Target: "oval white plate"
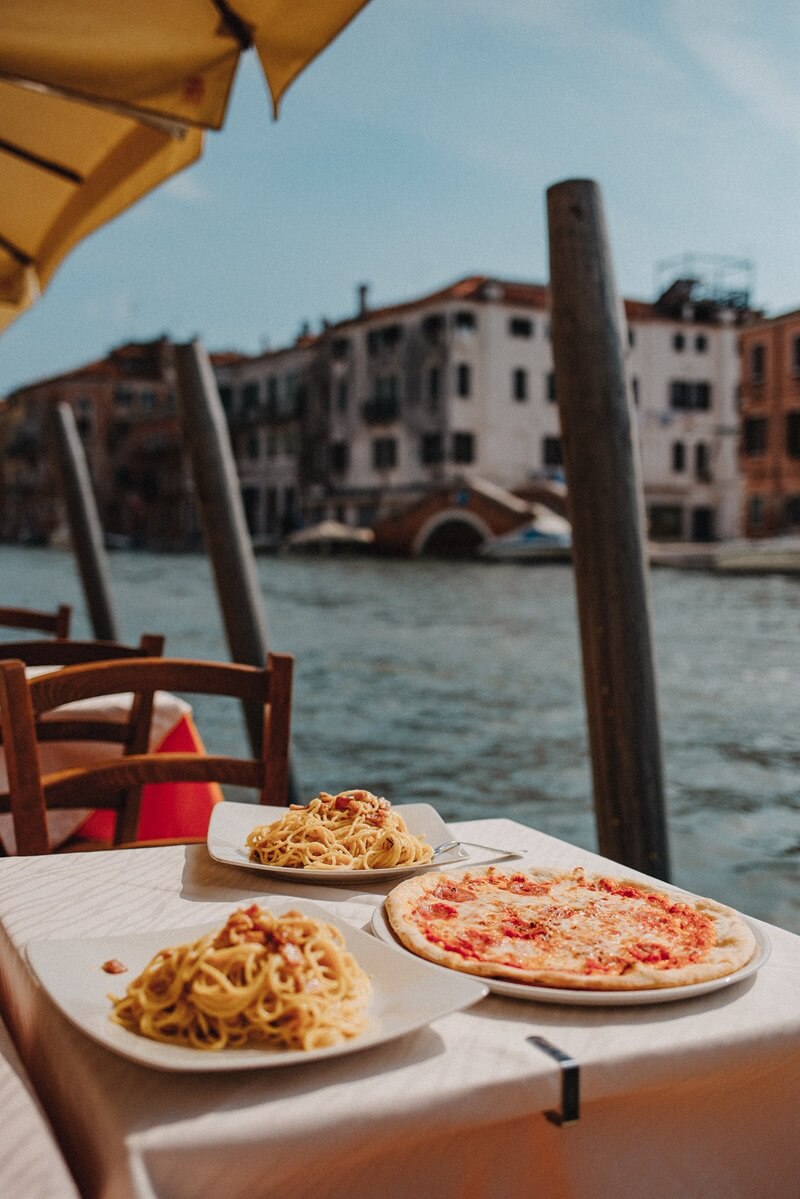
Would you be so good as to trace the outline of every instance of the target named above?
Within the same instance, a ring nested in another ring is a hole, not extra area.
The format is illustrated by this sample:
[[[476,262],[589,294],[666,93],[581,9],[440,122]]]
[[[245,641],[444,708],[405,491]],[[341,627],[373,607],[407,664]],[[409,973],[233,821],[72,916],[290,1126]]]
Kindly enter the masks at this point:
[[[751,960],[740,969],[726,976],[700,983],[649,990],[615,991],[586,991],[518,983],[503,979],[471,975],[484,981],[493,993],[522,1000],[545,1003],[587,1006],[631,1006],[683,1000],[703,995],[738,983],[754,974],[766,961],[771,951],[771,943],[761,928],[745,916],[741,916],[755,936],[756,948]],[[413,956],[395,935],[386,916],[384,903],[373,912],[371,927],[375,935],[384,942],[404,949]],[[462,973],[438,964],[438,969],[453,973]]]
[[[218,861],[263,872],[275,877],[298,882],[358,884],[358,880],[378,881],[396,878],[465,861],[470,856],[459,847],[438,857],[434,863],[364,870],[320,869],[273,866],[251,861],[246,845],[246,837],[257,826],[275,822],[287,813],[287,808],[225,801],[214,805],[207,835],[207,848],[212,857]],[[402,816],[410,832],[434,847],[456,839],[433,806],[426,804],[393,805],[393,810]]]

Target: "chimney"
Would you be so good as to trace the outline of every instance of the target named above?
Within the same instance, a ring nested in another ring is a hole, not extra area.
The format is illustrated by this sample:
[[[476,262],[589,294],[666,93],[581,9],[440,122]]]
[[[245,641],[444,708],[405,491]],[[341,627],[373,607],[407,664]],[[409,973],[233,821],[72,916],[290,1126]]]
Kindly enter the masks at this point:
[[[358,316],[362,317],[366,315],[368,308],[368,299],[369,285],[365,283],[358,284]]]

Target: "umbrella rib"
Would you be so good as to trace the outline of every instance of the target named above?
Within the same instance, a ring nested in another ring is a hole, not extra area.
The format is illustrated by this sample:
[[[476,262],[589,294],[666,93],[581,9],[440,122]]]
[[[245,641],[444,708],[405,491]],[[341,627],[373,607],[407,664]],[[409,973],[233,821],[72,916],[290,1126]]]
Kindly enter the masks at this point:
[[[78,172],[55,161],[33,153],[3,139],[0,139],[0,150],[53,174],[79,185],[84,182],[84,177]]]
[[[214,6],[222,17],[223,25],[236,39],[243,50],[249,50],[253,44],[253,27],[249,24],[232,9],[226,0],[211,0]]]
[[[13,258],[22,266],[31,266],[34,261],[32,257],[21,250],[6,238],[0,235],[0,246]]]

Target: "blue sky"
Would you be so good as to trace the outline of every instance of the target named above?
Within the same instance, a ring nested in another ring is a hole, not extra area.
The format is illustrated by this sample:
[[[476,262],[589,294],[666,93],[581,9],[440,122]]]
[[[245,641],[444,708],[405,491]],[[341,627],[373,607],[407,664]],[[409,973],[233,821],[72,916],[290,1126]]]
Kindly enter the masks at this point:
[[[800,6],[790,0],[486,0],[374,0],[289,90],[276,123],[255,60],[242,64],[223,132],[208,135],[203,159],[76,248],[61,267],[44,297],[3,334],[0,349],[0,393],[100,357],[116,344],[166,334],[180,341],[200,336],[209,349],[259,350],[292,342],[302,323],[341,319],[353,313],[358,282],[367,282],[375,305],[406,299],[472,273],[547,281],[546,188],[563,178],[591,177],[602,187],[619,289],[628,297],[654,298],[657,262],[690,252],[752,259],[755,301],[771,313],[800,307],[800,75]]]

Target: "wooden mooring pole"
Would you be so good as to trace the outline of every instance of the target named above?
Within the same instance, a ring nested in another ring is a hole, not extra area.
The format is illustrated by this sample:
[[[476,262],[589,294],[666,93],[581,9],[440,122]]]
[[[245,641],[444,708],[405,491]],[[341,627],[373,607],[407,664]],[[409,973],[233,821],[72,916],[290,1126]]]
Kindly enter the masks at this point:
[[[230,652],[234,661],[263,667],[268,650],[267,623],[227,425],[213,370],[207,353],[198,341],[175,347],[178,400],[184,440],[190,454],[195,491],[206,546],[210,559]],[[260,753],[263,715],[261,708],[244,705],[245,717],[250,741],[255,753]],[[297,803],[298,787],[290,769],[288,801]]]
[[[94,637],[101,640],[120,641],[121,637],[112,599],[110,575],[102,528],[85,453],[78,431],[72,406],[60,401],[52,412],[53,449],[69,526],[71,545],[77,561]]]
[[[617,295],[600,189],[594,181],[577,179],[557,183],[547,191],[550,256],[551,330],[573,546],[573,562],[578,604],[599,852],[628,866],[668,880],[669,870],[661,745],[644,540],[643,494],[623,346],[627,333],[621,301]]]

